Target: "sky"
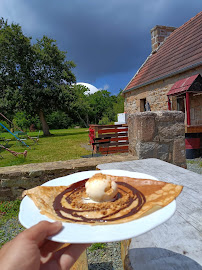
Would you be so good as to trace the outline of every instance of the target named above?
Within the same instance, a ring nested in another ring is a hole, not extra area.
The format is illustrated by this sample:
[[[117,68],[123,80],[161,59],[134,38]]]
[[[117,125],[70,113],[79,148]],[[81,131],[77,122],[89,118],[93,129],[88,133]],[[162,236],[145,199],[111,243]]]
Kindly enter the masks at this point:
[[[161,25],[177,27],[182,25],[202,10],[202,0],[101,0],[4,0],[0,0],[0,17],[7,19],[9,24],[16,23],[20,25],[25,35],[32,38],[33,42],[41,38],[45,35],[56,40],[59,49],[67,52],[67,60],[71,60],[77,65],[72,71],[76,76],[77,82],[83,82],[93,84],[96,88],[107,90],[113,94],[118,94],[120,89],[124,89],[151,52],[151,37],[150,30],[156,25]]]

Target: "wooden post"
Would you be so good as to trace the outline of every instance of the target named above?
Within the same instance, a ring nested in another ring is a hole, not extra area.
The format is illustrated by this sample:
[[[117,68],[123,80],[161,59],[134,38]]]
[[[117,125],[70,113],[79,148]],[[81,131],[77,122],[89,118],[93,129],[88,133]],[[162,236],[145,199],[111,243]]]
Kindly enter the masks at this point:
[[[80,256],[73,266],[72,265],[71,270],[88,270],[88,265],[87,256],[86,249]],[[71,244],[67,243],[63,245],[58,249],[59,250],[70,245]]]
[[[190,105],[189,94],[190,93],[186,92],[186,105],[187,119],[187,125],[191,125],[190,116]]]
[[[121,257],[123,265],[123,268],[126,269],[133,269],[130,266],[130,261],[128,256],[129,248],[131,241],[131,239],[127,239],[129,240],[122,240],[121,243]]]

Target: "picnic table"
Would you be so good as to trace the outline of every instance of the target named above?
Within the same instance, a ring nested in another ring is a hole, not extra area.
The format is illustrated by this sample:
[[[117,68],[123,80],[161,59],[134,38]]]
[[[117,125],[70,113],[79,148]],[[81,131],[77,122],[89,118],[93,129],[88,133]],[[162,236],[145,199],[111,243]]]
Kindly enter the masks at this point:
[[[102,164],[97,166],[97,169],[102,170],[114,169],[145,173],[165,182],[170,182],[176,184],[183,185],[183,190],[176,200],[177,206],[176,212],[169,220],[150,231],[144,234],[129,240],[122,241],[122,259],[125,266],[124,269],[145,270],[157,270],[162,269],[166,270],[177,269],[188,269],[197,270],[202,269],[202,175],[190,171],[166,162],[153,158],[147,159],[112,163]]]

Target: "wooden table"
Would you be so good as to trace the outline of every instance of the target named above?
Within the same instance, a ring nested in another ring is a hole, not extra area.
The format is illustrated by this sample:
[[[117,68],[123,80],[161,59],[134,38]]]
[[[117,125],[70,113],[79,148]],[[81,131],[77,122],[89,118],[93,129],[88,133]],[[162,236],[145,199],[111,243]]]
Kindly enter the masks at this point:
[[[160,225],[154,229],[129,241],[122,241],[122,250],[126,254],[122,255],[126,269],[145,270],[174,269],[180,270],[189,269],[194,270],[202,269],[202,185],[202,175],[187,170],[160,160],[151,158],[152,159],[136,160],[132,161],[111,163],[98,165],[97,169],[103,170],[108,169],[115,169],[146,173],[155,177],[160,180],[167,182],[171,182],[175,184],[184,185],[183,190],[177,199],[177,209],[174,215],[166,222]]]

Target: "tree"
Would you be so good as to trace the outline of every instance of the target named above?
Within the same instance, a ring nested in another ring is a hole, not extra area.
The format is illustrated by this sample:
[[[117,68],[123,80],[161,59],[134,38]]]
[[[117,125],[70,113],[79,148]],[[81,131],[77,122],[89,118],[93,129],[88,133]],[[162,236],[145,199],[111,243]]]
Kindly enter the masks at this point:
[[[57,46],[55,41],[45,36],[41,40],[37,40],[37,43],[33,45],[34,64],[30,78],[31,78],[31,83],[29,80],[28,84],[24,84],[21,90],[22,97],[27,99],[23,106],[26,111],[31,110],[39,115],[42,126],[43,131],[46,136],[50,135],[49,128],[45,116],[48,112],[53,111],[59,109],[64,109],[64,107],[67,103],[68,97],[69,87],[71,83],[75,82],[75,77],[71,71],[71,69],[76,65],[71,61],[66,61],[66,56],[65,52],[59,50]],[[31,92],[31,96],[28,94]]]
[[[111,110],[113,107],[112,103],[113,99],[113,98],[107,90],[99,90],[93,94],[89,95],[89,101],[91,109],[91,122],[98,124],[100,119],[101,119],[106,112]]]
[[[90,122],[90,118],[89,117],[91,110],[90,104],[89,101],[89,89],[86,87],[82,85],[74,85],[70,88],[69,95],[68,104],[69,106],[66,105],[67,109],[68,107],[68,112],[74,120],[75,121],[77,121],[81,123],[81,126],[88,127]],[[71,91],[71,95],[70,93]]]
[[[14,91],[17,90],[22,86],[27,75],[30,71],[30,64],[32,61],[32,56],[30,38],[25,37],[23,34],[20,26],[15,24],[8,25],[7,21],[2,18],[0,20],[0,98],[1,96],[0,102],[1,110],[5,109],[8,113],[13,111],[19,102],[17,93]]]
[[[117,114],[119,113],[123,113],[124,111],[124,98],[122,94],[122,89],[120,89],[120,90],[117,96],[116,95],[116,100],[113,105],[113,109],[116,119],[115,119],[117,122]]]
[[[124,100],[121,95],[121,91],[118,95],[112,95],[106,90],[100,90],[92,94],[88,93],[89,89],[83,86],[78,85],[74,85],[71,89],[71,101],[69,101],[69,106],[65,106],[69,108],[68,114],[74,119],[74,123],[76,122],[83,126],[87,127],[91,124],[107,124],[116,121],[117,113],[123,112],[124,108]]]
[[[44,135],[49,137],[50,133],[46,118],[46,114],[51,111],[64,108],[68,101],[68,94],[70,90],[70,85],[76,81],[75,77],[71,70],[76,65],[71,61],[67,61],[65,52],[59,50],[56,41],[45,36],[41,40],[37,40],[36,44],[31,45],[30,39],[24,36],[19,25],[11,24],[11,27],[2,19],[0,23],[0,46],[2,54],[0,57],[0,81],[2,97],[1,101],[7,109],[15,109],[28,112],[30,114],[38,114],[41,122]]]

